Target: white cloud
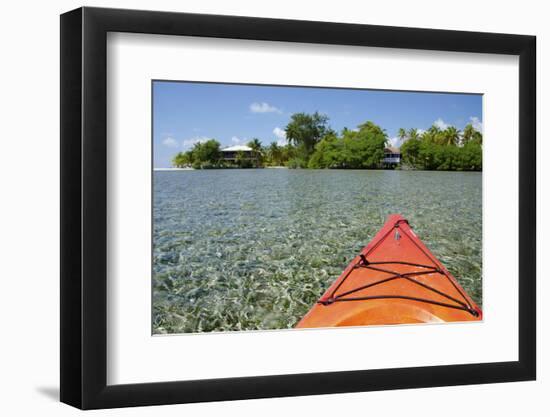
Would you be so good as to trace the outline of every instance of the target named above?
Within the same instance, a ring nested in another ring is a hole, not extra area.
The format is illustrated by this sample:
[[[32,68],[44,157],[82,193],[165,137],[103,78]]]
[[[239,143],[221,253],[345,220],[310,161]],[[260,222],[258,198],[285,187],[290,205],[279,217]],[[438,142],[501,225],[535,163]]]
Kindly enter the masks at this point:
[[[275,127],[273,130],[273,134],[277,137],[278,140],[277,143],[279,146],[283,146],[287,144],[286,134],[285,130],[284,130],[279,127]]]
[[[388,138],[388,142],[390,146],[397,147],[399,147],[400,146],[402,141],[401,140],[399,137],[395,137],[391,138]]]
[[[250,105],[250,111],[253,113],[277,113],[281,114],[282,112],[280,109],[265,102],[255,102]]]
[[[178,141],[171,137],[166,137],[162,142],[162,144],[168,147],[172,147],[173,148],[178,146]]]
[[[482,123],[478,117],[474,116],[473,116],[469,118],[472,125],[477,131],[482,132],[483,127]]]
[[[273,130],[273,134],[279,139],[286,139],[286,134],[285,130],[280,128],[281,127],[275,127]]]
[[[197,143],[202,143],[207,141],[211,138],[205,137],[197,137],[199,136],[187,139],[186,139],[182,141],[182,145],[183,149],[191,148],[193,146]]]
[[[437,126],[439,129],[444,130],[448,127],[450,126],[441,119],[443,118],[439,118],[435,121],[434,121],[433,125]]]
[[[232,142],[237,145],[238,144],[242,144],[247,142],[247,138],[240,138],[236,136],[232,136],[231,141]]]
[[[207,141],[211,138],[203,136],[196,136],[188,139],[184,139],[181,143],[177,140],[170,136],[161,141],[163,145],[171,148],[175,148],[180,147],[183,149],[187,149],[193,147],[197,143],[202,143]]]
[[[417,129],[416,129],[419,136],[422,136],[426,131],[426,130],[419,128]]]

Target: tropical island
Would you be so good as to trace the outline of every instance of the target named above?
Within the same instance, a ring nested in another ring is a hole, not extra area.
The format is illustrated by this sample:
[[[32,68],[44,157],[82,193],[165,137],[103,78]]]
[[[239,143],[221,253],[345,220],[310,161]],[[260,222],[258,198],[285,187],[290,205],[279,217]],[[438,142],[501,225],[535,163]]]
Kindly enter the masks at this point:
[[[470,122],[461,131],[454,126],[447,126],[444,130],[433,124],[426,132],[415,128],[399,128],[398,137],[401,144],[399,149],[390,146],[390,141],[385,129],[371,121],[367,121],[352,129],[345,128],[337,132],[329,126],[329,117],[318,112],[311,114],[301,112],[292,114],[289,122],[284,129],[287,143],[283,145],[273,142],[264,147],[260,138],[254,138],[245,146],[221,149],[220,142],[212,138],[195,144],[191,150],[177,153],[172,160],[173,167],[180,168],[209,169],[214,168],[254,168],[277,167],[319,169],[395,169],[461,171],[482,171],[482,134]],[[384,163],[394,159],[386,157],[389,153],[399,155],[395,163]]]

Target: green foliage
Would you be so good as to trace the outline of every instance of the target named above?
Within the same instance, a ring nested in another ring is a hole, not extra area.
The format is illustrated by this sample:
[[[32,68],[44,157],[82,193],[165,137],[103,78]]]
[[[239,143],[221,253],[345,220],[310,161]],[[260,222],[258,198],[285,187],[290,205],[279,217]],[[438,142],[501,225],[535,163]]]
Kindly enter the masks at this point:
[[[219,167],[221,155],[220,148],[220,143],[213,139],[207,141],[202,143],[196,143],[191,151],[184,152],[180,152],[173,157],[172,162],[175,167],[186,167],[191,166],[196,169]]]
[[[479,171],[482,170],[482,136],[480,132],[477,132],[479,135],[471,141],[465,144],[462,148],[461,156],[462,158],[461,162],[464,169],[465,170]]]
[[[472,124],[469,124],[465,126],[463,133],[463,143],[466,144],[470,142],[472,142],[477,143],[481,145],[482,143],[482,134],[474,128]]]
[[[407,135],[408,139],[414,139],[412,140],[419,139],[420,136],[418,132],[418,129],[414,128],[412,128],[408,130]]]
[[[288,161],[296,157],[298,153],[295,146],[291,145],[292,144],[288,144],[281,148],[281,158],[282,162],[286,165]]]
[[[430,132],[426,132],[421,139],[408,139],[402,144],[401,149],[403,164],[412,168],[430,170],[449,170],[472,171],[478,171],[482,169],[482,147],[479,141],[470,140],[462,146],[459,145],[461,137],[455,133],[452,129],[446,129],[445,131],[437,130]]]
[[[308,167],[313,169],[326,168],[343,168],[343,159],[344,147],[343,140],[332,133],[325,136],[317,145],[315,150],[308,163]]]
[[[297,150],[303,160],[308,160],[311,155],[314,151],[315,147],[325,135],[331,131],[328,125],[328,117],[320,113],[316,112],[312,115],[305,113],[296,113],[292,115],[290,120],[285,129],[286,136],[288,141],[296,146]]]
[[[344,137],[344,145],[347,149],[348,159],[348,166],[351,168],[377,168],[384,156],[384,149],[387,143],[387,136],[383,129],[371,121],[358,126],[359,132],[350,132],[347,137]]]
[[[456,145],[459,143],[460,137],[460,131],[458,130],[453,126],[449,126],[442,132],[442,136],[443,144],[448,145]]]
[[[290,168],[310,168],[314,169],[335,168],[361,169],[370,168],[379,168],[384,157],[384,149],[387,144],[387,134],[381,127],[370,121],[360,124],[354,131],[345,127],[339,135],[328,126],[328,117],[317,112],[313,114],[299,113],[293,114],[285,130],[289,143],[282,147],[274,142],[264,149],[260,140],[256,138],[247,143],[252,150],[252,158],[242,152],[237,153],[235,162],[224,162],[221,158],[220,143],[213,139],[195,144],[192,150],[185,152],[180,152],[173,157],[172,164],[176,167],[193,167],[197,169],[231,167],[246,168],[268,166],[286,166]],[[434,125],[421,134],[416,128],[409,129],[399,128],[398,135],[402,142],[401,149],[403,168],[434,170],[467,170],[478,171],[482,169],[482,133],[476,130],[472,124],[467,124],[462,132],[453,126],[442,129]]]
[[[345,128],[339,138],[333,131],[326,135],[319,143],[309,161],[308,168],[350,168],[354,169],[371,168],[375,168],[379,167],[384,155],[384,150],[387,140],[387,136],[383,130],[375,124],[369,121],[358,126],[358,131],[353,131]]]
[[[262,145],[260,140],[256,138],[255,138],[250,141],[246,144],[252,149],[253,159],[254,160],[249,162],[256,167],[258,167],[262,166],[263,158],[263,154]]]
[[[276,143],[278,142],[272,142],[266,150],[267,159],[267,163],[270,165],[275,166],[281,166],[283,162],[282,161],[282,152],[283,154],[281,147]]]
[[[236,153],[236,163],[239,168],[251,168],[253,165],[253,161],[249,158],[247,156],[244,152],[240,151]]]
[[[303,168],[307,168],[309,166],[308,165],[307,161],[299,157],[295,157],[288,160],[286,166],[291,169]]]
[[[434,125],[433,124],[430,128],[421,135],[422,142],[436,144],[442,141],[442,134],[441,130],[438,126]]]
[[[253,151],[257,152],[261,152],[262,148],[262,144],[260,140],[257,138],[253,138],[252,140],[247,143],[247,144]]]
[[[192,151],[189,151],[185,152],[180,152],[174,156],[172,160],[172,164],[174,167],[181,168],[188,167],[192,165],[193,163],[193,153]]]
[[[194,160],[201,162],[207,162],[214,163],[218,162],[221,156],[220,147],[220,143],[213,139],[208,140],[208,141],[201,143],[200,142],[195,144],[193,150]]]
[[[406,130],[403,128],[399,128],[398,133],[397,135],[400,140],[403,141],[407,138],[408,135]]]
[[[416,138],[410,138],[403,143],[400,148],[402,157],[402,163],[403,163],[409,166],[418,168],[423,166],[420,159],[420,148],[422,143],[420,139]]]

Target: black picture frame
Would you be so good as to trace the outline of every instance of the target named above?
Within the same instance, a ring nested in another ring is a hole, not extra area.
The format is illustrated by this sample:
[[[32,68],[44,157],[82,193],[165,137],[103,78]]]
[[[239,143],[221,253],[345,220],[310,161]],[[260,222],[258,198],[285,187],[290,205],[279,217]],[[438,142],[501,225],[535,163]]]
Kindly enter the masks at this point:
[[[61,307],[61,401],[81,409],[89,409],[289,396],[533,380],[536,376],[536,170],[534,153],[536,148],[536,38],[532,36],[288,20],[163,12],[92,8],[85,7],[63,14],[61,18]],[[107,284],[106,264],[107,228],[107,180],[106,41],[108,32],[120,32],[328,44],[516,55],[519,61],[519,361],[507,362],[264,376],[108,386],[106,382],[107,368]]]

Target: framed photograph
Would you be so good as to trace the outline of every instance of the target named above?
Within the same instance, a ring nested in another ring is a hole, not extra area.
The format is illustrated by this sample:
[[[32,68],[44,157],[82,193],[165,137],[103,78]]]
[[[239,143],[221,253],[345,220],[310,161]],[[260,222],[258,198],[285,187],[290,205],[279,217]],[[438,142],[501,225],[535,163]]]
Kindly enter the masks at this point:
[[[534,380],[536,373],[535,37],[527,36],[228,16],[91,8],[85,7],[61,15],[61,401],[85,409]]]

